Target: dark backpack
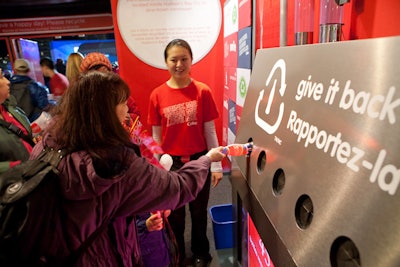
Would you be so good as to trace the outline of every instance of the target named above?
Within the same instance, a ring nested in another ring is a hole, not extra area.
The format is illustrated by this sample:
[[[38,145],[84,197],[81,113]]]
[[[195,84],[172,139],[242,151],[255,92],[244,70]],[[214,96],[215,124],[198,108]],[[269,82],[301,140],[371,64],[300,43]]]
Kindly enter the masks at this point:
[[[55,236],[62,224],[62,218],[60,218],[60,212],[56,212],[60,207],[61,200],[59,187],[57,179],[58,175],[57,165],[66,153],[62,150],[57,151],[46,147],[36,159],[26,161],[12,168],[8,171],[0,175],[0,266],[4,267],[13,266],[60,266],[60,264],[53,264],[54,260],[45,253],[52,250],[52,246],[59,245],[53,243],[63,239],[62,236]]]
[[[42,110],[38,107],[33,105],[33,102],[31,97],[31,93],[29,89],[29,85],[35,81],[31,80],[26,80],[26,81],[19,83],[11,83],[10,86],[10,94],[14,96],[17,102],[17,106],[21,108],[25,113],[28,118],[30,118],[33,114],[41,111]]]
[[[58,179],[59,172],[57,166],[64,156],[69,152],[65,150],[55,150],[46,146],[37,158],[23,162],[0,175],[0,267],[21,267],[52,266],[69,267],[73,266],[82,254],[102,232],[106,230],[111,222],[111,218],[106,219],[101,226],[88,236],[78,249],[71,250],[64,225],[65,217],[62,211],[63,200]]]

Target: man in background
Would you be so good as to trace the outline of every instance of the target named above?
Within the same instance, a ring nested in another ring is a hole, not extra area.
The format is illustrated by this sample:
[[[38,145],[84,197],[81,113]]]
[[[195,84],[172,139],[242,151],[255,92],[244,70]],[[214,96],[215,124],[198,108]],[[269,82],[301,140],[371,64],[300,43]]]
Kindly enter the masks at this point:
[[[57,72],[55,69],[54,63],[50,58],[46,57],[40,60],[40,64],[41,70],[42,72],[45,77],[49,78],[49,85],[50,93],[53,95],[55,100],[58,100],[63,94],[69,85],[69,82],[66,76],[62,74]]]
[[[16,59],[14,63],[14,74],[10,80],[10,94],[16,98],[17,102],[17,106],[21,108],[25,113],[31,123],[38,118],[43,111],[47,111],[51,108],[48,99],[48,94],[49,92],[47,87],[29,77],[30,67],[29,62],[24,59]]]

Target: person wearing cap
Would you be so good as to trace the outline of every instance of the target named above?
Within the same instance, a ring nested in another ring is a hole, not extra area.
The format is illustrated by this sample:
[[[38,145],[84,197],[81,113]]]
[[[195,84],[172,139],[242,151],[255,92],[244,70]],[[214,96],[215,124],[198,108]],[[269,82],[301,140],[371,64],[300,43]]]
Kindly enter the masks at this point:
[[[54,95],[54,99],[57,100],[62,96],[69,85],[69,82],[66,76],[58,72],[55,68],[54,63],[50,58],[46,57],[40,60],[40,64],[41,70],[44,76],[48,78],[49,78],[49,84],[50,92]]]
[[[112,70],[112,65],[110,61],[103,53],[97,52],[92,52],[87,54],[82,62],[81,61],[80,70],[84,73],[93,70],[95,70],[103,72],[111,72]]]
[[[27,160],[32,150],[32,132],[29,120],[21,109],[17,107],[15,98],[10,93],[10,82],[7,78],[3,76],[1,69],[0,70],[0,174],[1,174],[23,161]]]
[[[14,74],[10,80],[10,93],[16,98],[17,104],[25,113],[31,123],[35,120],[41,115],[42,111],[49,111],[51,106],[48,100],[48,94],[49,92],[47,87],[29,77],[30,67],[29,62],[26,60],[21,58],[15,60],[14,65]]]

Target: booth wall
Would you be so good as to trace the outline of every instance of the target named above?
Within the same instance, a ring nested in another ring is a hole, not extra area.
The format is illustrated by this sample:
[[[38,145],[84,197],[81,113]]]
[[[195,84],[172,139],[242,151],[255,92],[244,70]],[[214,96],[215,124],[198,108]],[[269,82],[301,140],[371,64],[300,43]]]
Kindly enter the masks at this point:
[[[350,3],[344,4],[342,41],[361,39],[374,38],[400,35],[400,30],[398,16],[400,9],[400,1],[396,0],[388,0],[384,1],[376,0],[351,0]],[[256,16],[256,34],[255,49],[277,47],[280,45],[280,1],[274,0],[256,0],[256,7],[253,11]],[[287,26],[286,30],[287,34],[287,45],[294,45],[294,5],[295,1],[287,1]],[[313,42],[318,43],[319,30],[320,0],[315,0],[314,7],[314,35]]]
[[[206,83],[211,87],[221,116],[216,122],[217,133],[220,143],[224,145],[233,142],[236,129],[239,125],[232,126],[232,120],[229,107],[233,107],[238,118],[237,123],[239,123],[241,106],[236,104],[237,86],[237,81],[226,81],[225,77],[236,77],[237,55],[232,54],[224,58],[224,41],[229,43],[229,38],[233,38],[237,46],[237,38],[232,34],[225,36],[226,25],[223,25],[217,41],[212,49],[206,56],[193,66],[192,73],[193,77]],[[396,0],[379,1],[375,0],[352,0],[344,6],[342,36],[342,41],[400,35],[397,16],[400,9],[400,1]],[[116,8],[119,0],[111,0],[117,52],[121,75],[128,84],[142,114],[142,123],[150,130],[147,124],[148,102],[151,92],[154,88],[168,79],[169,75],[167,71],[150,66],[142,61],[132,53],[122,39],[117,23]],[[254,54],[261,48],[280,47],[280,1],[274,0],[253,0],[251,7],[251,12],[254,19],[251,24],[254,35]],[[295,1],[287,1],[286,19],[286,37],[288,46],[294,45],[294,9]],[[315,0],[314,19],[314,34],[313,43],[318,43],[319,29],[319,16],[320,0]],[[239,6],[239,16],[243,13],[240,9],[246,1],[221,0],[221,5],[224,15],[224,7],[233,2]],[[229,137],[229,128],[233,128],[233,137]],[[239,25],[237,30],[243,29],[247,25]],[[231,75],[225,73],[236,73]]]
[[[141,122],[151,131],[147,124],[148,105],[149,97],[153,89],[169,79],[169,74],[167,70],[158,69],[147,64],[142,61],[131,52],[123,40],[118,26],[116,13],[118,0],[111,0],[114,23],[114,30],[121,77],[127,82],[130,87],[132,95],[136,101],[141,114]],[[217,136],[221,141],[222,115],[223,77],[223,51],[222,26],[219,36],[214,46],[209,53],[192,67],[192,77],[209,85],[213,92],[214,99],[219,110],[220,116],[216,121]],[[221,0],[221,6],[224,0]]]

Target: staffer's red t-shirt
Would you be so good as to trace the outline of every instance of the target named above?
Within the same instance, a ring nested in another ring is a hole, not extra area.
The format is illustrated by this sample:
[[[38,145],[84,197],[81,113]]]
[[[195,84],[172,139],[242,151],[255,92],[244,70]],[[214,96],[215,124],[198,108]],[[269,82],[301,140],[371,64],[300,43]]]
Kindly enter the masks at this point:
[[[69,85],[69,81],[68,81],[67,77],[59,73],[54,73],[56,74],[52,76],[49,82],[50,91],[55,97],[63,95],[63,94]]]
[[[178,156],[187,156],[207,150],[207,146],[204,134],[204,122],[208,122],[216,119],[219,115],[209,87],[205,84],[201,82],[193,80],[187,87],[178,89],[171,88],[165,83],[153,90],[150,98],[148,124],[154,126],[161,126],[162,134],[162,142],[161,146],[165,153]]]

